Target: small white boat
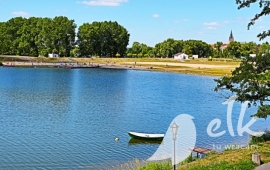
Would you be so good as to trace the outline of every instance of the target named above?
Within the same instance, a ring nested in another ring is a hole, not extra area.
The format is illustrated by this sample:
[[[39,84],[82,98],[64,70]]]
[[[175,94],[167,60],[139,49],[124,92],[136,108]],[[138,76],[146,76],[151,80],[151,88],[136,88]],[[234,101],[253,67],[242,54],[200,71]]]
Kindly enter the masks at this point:
[[[144,133],[132,132],[128,132],[128,133],[131,138],[139,139],[154,140],[161,140],[159,141],[163,140],[164,136],[164,134],[150,134]]]

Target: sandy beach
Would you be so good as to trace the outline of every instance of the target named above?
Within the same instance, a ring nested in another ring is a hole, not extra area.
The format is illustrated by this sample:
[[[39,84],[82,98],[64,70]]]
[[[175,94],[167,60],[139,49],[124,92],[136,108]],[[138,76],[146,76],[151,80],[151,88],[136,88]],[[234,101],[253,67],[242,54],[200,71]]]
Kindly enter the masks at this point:
[[[171,72],[185,74],[195,74],[213,76],[219,76],[230,75],[231,73],[240,63],[239,61],[234,61],[227,59],[216,59],[213,61],[209,61],[205,59],[181,61],[171,59],[153,58],[72,58],[68,57],[58,58],[48,58],[20,56],[2,56],[2,63],[7,66],[18,67],[50,67],[83,68],[92,68],[98,65],[99,68],[115,69],[138,70],[158,71],[165,72]]]

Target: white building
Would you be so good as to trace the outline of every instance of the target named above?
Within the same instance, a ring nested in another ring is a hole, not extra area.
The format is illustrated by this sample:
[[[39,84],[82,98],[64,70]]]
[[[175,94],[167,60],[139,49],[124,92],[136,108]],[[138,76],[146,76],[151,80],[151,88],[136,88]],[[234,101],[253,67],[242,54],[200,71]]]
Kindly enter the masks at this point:
[[[198,59],[200,57],[198,55],[194,55],[192,56],[194,59]]]
[[[249,54],[249,56],[254,58],[255,56],[256,58],[256,54]]]
[[[58,58],[60,56],[57,54],[48,54],[48,57],[51,58]]]
[[[176,53],[178,54],[174,54],[174,59],[179,60],[184,60],[188,59],[188,55],[184,53]]]

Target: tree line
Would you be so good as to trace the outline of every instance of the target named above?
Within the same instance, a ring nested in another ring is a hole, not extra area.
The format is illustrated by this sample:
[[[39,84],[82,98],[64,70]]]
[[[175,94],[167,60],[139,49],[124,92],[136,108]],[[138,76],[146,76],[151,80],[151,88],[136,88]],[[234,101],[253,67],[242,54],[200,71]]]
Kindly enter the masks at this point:
[[[37,56],[46,56],[50,53],[57,53],[61,56],[69,56],[70,50],[74,47],[75,43],[75,33],[76,25],[73,20],[70,20],[66,17],[60,16],[52,19],[48,18],[40,18],[32,17],[27,19],[20,17],[13,18],[6,22],[0,22],[0,50],[1,54],[14,55]]]
[[[226,48],[223,48],[223,44],[222,42],[218,42],[213,45],[214,49],[214,53],[213,54],[215,58],[222,57],[226,58],[229,57],[236,57],[234,58],[246,57],[250,55],[251,54],[262,55],[269,54],[270,52],[270,46],[268,42],[263,43],[261,44],[257,44],[254,42],[246,42],[242,43],[235,41],[230,43],[229,43]]]
[[[213,45],[212,46],[200,40],[175,40],[171,38],[156,44],[153,48],[142,43],[134,42],[130,48],[128,48],[130,34],[128,32],[125,28],[116,22],[108,21],[101,22],[85,23],[78,27],[78,32],[76,33],[77,26],[74,20],[71,20],[63,16],[59,16],[54,18],[40,18],[34,17],[26,18],[18,17],[10,19],[6,22],[0,22],[0,54],[9,55],[40,56],[48,56],[49,53],[54,53],[59,54],[60,57],[92,56],[109,57],[136,57],[140,58],[147,57],[161,57],[172,58],[174,54],[181,52],[188,54],[189,56],[196,55],[200,57],[207,57],[211,56],[216,57],[234,57],[238,58],[252,54],[263,54],[267,52],[269,53],[270,47],[268,43],[265,43],[261,45],[253,42],[243,43],[237,42],[233,42],[228,45],[227,48],[223,48],[222,42],[218,42]]]

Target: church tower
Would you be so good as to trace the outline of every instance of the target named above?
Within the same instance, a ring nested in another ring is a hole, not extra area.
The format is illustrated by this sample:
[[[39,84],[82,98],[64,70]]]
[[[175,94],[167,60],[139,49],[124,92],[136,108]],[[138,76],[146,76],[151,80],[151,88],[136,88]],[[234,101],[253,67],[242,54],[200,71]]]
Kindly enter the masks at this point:
[[[234,40],[233,34],[232,33],[232,29],[229,37],[229,43],[233,42]]]

